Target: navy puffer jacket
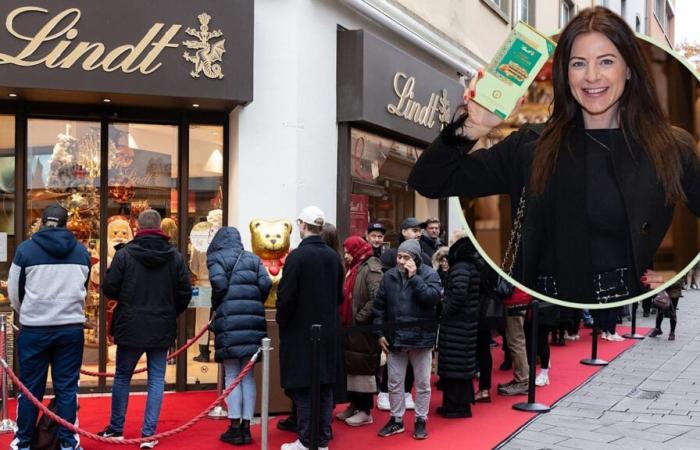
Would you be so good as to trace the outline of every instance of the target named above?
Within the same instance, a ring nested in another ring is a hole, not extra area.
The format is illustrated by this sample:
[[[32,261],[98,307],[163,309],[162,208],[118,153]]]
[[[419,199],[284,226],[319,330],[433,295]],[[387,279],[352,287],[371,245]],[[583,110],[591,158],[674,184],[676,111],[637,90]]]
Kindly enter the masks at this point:
[[[212,327],[215,334],[215,358],[217,362],[234,358],[249,358],[256,352],[267,333],[264,304],[272,284],[265,268],[257,255],[244,250],[238,230],[233,227],[226,227],[219,230],[214,237],[207,251],[207,264],[212,290],[212,306],[215,311]]]

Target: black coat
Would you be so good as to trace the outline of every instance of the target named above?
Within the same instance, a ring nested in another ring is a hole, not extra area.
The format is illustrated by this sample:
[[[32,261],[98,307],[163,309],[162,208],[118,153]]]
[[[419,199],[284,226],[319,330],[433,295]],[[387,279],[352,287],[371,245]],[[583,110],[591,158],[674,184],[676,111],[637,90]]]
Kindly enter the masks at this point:
[[[342,353],[342,341],[334,334],[339,328],[338,306],[343,302],[342,286],[344,279],[344,271],[337,253],[323,242],[319,236],[310,236],[303,240],[297,249],[293,250],[287,257],[278,290],[276,319],[279,325],[280,341],[280,362],[281,384],[284,389],[310,388],[311,376],[311,336],[310,331],[312,324],[321,324],[323,332],[321,341],[320,380],[322,384],[335,384],[339,357]]]
[[[244,250],[238,230],[233,227],[226,227],[219,230],[214,237],[207,251],[207,264],[212,290],[212,307],[215,311],[212,327],[215,334],[215,360],[221,363],[224,359],[241,358],[248,359],[256,352],[267,333],[264,303],[271,288],[272,283],[263,264],[257,255]]]
[[[441,247],[447,245],[438,238],[433,239],[425,235],[420,235],[419,241],[421,248],[422,252],[430,258],[432,264],[432,258],[435,252]]]
[[[476,374],[476,350],[480,296],[480,275],[481,269],[475,258],[471,261],[460,261],[450,267],[445,295],[445,302],[438,343],[438,374],[441,379],[455,379],[470,380]]]
[[[520,250],[514,269],[514,277],[530,287],[535,288],[537,275],[543,262],[548,262],[557,282],[559,297],[571,301],[594,302],[593,273],[589,245],[585,198],[585,140],[582,117],[560,151],[555,171],[543,195],[538,197],[528,196]],[[511,211],[514,218],[522,189],[529,181],[534,150],[543,126],[525,126],[489,149],[482,149],[469,153],[475,142],[454,135],[458,124],[450,124],[419,158],[408,179],[409,185],[428,198],[456,196],[477,197],[508,193],[511,198]],[[645,270],[652,267],[654,257],[671,222],[674,207],[665,202],[665,192],[641,144],[630,142],[631,150],[616,149],[612,153],[613,170],[616,176],[624,202],[628,223],[634,285],[630,287],[632,296],[642,293],[644,288],[639,280]],[[686,206],[696,215],[700,216],[700,166],[697,155],[686,155],[683,160],[682,187],[687,199]]]
[[[436,318],[437,313],[436,309],[441,297],[442,288],[439,277],[435,270],[423,264],[418,264],[417,272],[412,278],[406,279],[399,271],[397,267],[391,269],[384,274],[373,307],[375,325],[381,325],[385,323],[406,322]],[[436,326],[424,326],[398,329],[394,331],[386,333],[379,331],[378,335],[386,337],[392,349],[405,348],[431,348],[435,345],[436,331]]]
[[[132,347],[166,349],[174,343],[176,338],[176,318],[187,308],[192,292],[190,277],[182,256],[164,237],[157,235],[138,235],[134,240],[121,247],[116,253],[101,285],[104,295],[118,302],[112,318],[110,330],[116,344]]]

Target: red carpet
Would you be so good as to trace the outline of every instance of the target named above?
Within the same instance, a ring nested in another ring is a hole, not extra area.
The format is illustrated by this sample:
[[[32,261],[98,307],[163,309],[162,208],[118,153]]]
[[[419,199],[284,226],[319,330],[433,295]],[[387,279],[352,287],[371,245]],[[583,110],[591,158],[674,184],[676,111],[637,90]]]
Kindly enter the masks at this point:
[[[352,450],[364,447],[374,450],[391,449],[438,449],[442,450],[491,449],[500,443],[531,418],[534,414],[515,411],[510,407],[513,403],[527,400],[525,396],[503,397],[496,395],[496,384],[510,380],[512,373],[497,371],[502,359],[502,351],[494,349],[494,363],[492,403],[475,405],[472,410],[474,417],[467,419],[446,420],[434,414],[435,408],[441,404],[441,391],[433,390],[428,426],[429,438],[426,442],[412,440],[411,435],[412,431],[413,413],[408,411],[405,420],[407,430],[404,434],[380,439],[376,434],[378,430],[388,419],[388,412],[373,410],[374,424],[358,428],[351,428],[336,420],[333,426],[335,438],[329,447],[334,450]],[[537,389],[537,400],[550,405],[581,384],[600,368],[581,365],[579,360],[590,355],[590,338],[588,330],[582,330],[582,340],[574,342],[568,341],[566,347],[552,347],[552,357],[550,375],[551,385]],[[213,392],[168,393],[164,400],[159,431],[165,431],[179,426],[206,408],[215,397]],[[186,432],[163,441],[157,448],[164,450],[180,449],[219,450],[235,448],[218,440],[218,435],[226,429],[228,422],[205,419]],[[109,421],[110,397],[99,397],[81,397],[80,423],[83,428],[95,432],[101,430]],[[146,396],[137,394],[131,396],[125,430],[126,438],[139,437]],[[599,346],[599,357],[610,360],[637,342],[632,340],[619,343],[602,341]],[[270,423],[270,450],[277,450],[282,443],[296,440],[296,435],[278,430],[274,427],[278,419],[272,419]],[[84,450],[96,450],[115,446],[111,446],[83,439]],[[241,448],[259,448],[260,426],[253,428],[254,445]],[[1,435],[0,447],[7,448],[11,435]],[[14,402],[10,406],[10,414],[14,417],[15,407]],[[629,330],[624,327],[619,327],[621,334]]]

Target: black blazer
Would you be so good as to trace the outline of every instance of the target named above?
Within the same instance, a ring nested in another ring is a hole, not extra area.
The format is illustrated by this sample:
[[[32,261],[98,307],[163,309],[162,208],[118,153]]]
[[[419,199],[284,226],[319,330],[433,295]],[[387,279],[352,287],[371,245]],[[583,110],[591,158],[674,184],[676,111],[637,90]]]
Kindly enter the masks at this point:
[[[593,278],[585,203],[585,136],[581,118],[560,152],[555,171],[544,194],[538,197],[527,196],[522,239],[514,271],[515,278],[531,288],[535,287],[538,273],[551,270],[557,281],[559,297],[570,301],[589,302],[594,301]],[[408,179],[409,185],[428,198],[455,196],[477,197],[504,194],[511,195],[511,211],[514,218],[522,189],[529,181],[535,145],[544,127],[527,125],[490,148],[470,152],[476,142],[454,135],[458,125],[454,123],[447,127],[419,158]],[[613,169],[624,201],[629,231],[629,241],[634,279],[631,295],[640,295],[644,288],[639,280],[644,271],[652,267],[654,256],[672,220],[673,206],[666,203],[664,187],[659,183],[653,167],[641,145],[631,142],[630,149],[616,149],[613,153]],[[682,187],[687,198],[686,205],[696,216],[700,216],[700,170],[697,155],[688,155],[683,162]]]

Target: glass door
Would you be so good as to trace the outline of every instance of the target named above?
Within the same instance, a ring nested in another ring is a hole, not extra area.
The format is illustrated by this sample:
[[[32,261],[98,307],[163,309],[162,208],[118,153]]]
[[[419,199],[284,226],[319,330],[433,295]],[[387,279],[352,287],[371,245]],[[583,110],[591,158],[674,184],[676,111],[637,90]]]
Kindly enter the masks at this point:
[[[146,209],[151,208],[159,212],[162,219],[161,228],[171,235],[171,243],[177,247],[178,163],[178,127],[171,125],[159,125],[135,123],[110,123],[108,127],[107,167],[108,173],[107,196],[107,214],[103,221],[106,231],[106,267],[108,268],[115,251],[114,246],[131,241],[137,231],[137,219],[139,214]],[[110,322],[117,302],[112,299],[106,299],[105,320],[107,328],[107,370],[111,372],[115,370],[116,348],[109,333]],[[166,370],[166,383],[174,385],[176,376],[175,361],[171,361]],[[131,385],[145,385],[147,373],[134,374]],[[140,362],[139,367],[145,365],[146,361],[145,355]],[[106,383],[111,385],[112,378],[108,378]],[[171,352],[177,347],[174,341]]]

